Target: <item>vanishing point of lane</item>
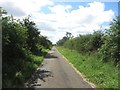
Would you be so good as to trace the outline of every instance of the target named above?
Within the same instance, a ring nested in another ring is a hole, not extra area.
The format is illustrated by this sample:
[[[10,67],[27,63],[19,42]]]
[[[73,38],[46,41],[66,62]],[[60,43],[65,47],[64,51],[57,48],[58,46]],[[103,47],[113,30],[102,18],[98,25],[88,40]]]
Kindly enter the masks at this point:
[[[73,68],[63,57],[56,49],[54,46],[50,52],[49,50],[49,52],[44,60],[42,64],[37,70],[30,80],[26,83],[26,87],[41,88],[92,88],[89,84],[82,79],[82,78]]]

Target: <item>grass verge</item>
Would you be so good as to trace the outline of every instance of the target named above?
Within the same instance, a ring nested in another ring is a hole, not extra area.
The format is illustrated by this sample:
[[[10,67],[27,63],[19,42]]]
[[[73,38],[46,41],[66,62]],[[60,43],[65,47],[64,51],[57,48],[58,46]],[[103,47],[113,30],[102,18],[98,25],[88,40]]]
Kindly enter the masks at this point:
[[[75,51],[72,51],[68,49],[61,47],[57,47],[58,51],[63,55],[73,64],[76,69],[85,75],[88,80],[96,85],[97,87],[102,88],[118,88],[118,68],[114,66],[115,65],[111,62],[107,63],[102,62],[100,58],[101,57],[98,57],[95,53],[91,55],[83,55]]]

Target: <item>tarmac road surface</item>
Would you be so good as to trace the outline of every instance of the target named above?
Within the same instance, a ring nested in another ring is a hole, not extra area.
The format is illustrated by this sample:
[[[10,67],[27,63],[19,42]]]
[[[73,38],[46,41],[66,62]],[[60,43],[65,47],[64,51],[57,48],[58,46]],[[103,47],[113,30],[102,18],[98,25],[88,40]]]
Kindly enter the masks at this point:
[[[41,66],[40,66],[30,80],[26,83],[26,87],[39,88],[92,88],[91,85],[84,81],[82,77],[78,74],[68,62],[68,61],[65,60],[61,54],[57,51],[55,47],[53,47],[51,51],[49,51]]]

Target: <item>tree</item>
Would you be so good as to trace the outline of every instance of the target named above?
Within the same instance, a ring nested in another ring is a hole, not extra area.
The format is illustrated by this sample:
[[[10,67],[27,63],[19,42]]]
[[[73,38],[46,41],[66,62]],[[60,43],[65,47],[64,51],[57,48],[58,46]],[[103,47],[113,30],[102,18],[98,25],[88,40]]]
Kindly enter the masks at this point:
[[[40,36],[39,39],[39,44],[43,46],[44,48],[49,49],[50,49],[51,45],[52,47],[52,42],[51,41],[47,39],[48,38],[44,36]]]
[[[33,21],[30,21],[30,17],[28,17],[23,20],[23,24],[21,24],[27,28],[28,36],[27,40],[28,48],[32,53],[35,53],[37,49],[37,45],[39,41],[39,37],[40,33],[38,30],[38,29]]]
[[[106,35],[106,39],[104,43],[104,45],[102,45],[102,48],[100,48],[99,52],[102,54],[104,62],[105,61],[107,61],[112,59],[113,60],[117,63],[120,61],[120,47],[119,49],[120,45],[120,18],[119,20],[120,17],[120,16],[118,17],[112,21],[112,23],[110,25],[110,29],[106,30],[106,34],[104,35]]]
[[[66,31],[66,35],[67,39],[71,39],[73,37],[72,34],[73,33],[67,32]]]
[[[63,46],[65,42],[73,37],[71,33],[70,32],[66,32],[65,36],[57,42],[57,45],[62,46]]]
[[[14,20],[13,22],[13,19],[10,17],[3,17],[2,20],[2,31],[3,29],[2,38],[2,70],[3,68],[2,72],[3,82],[3,86],[5,86],[9,87],[9,85],[11,86],[14,82],[15,81],[11,82],[11,78],[12,79],[14,80],[16,72],[21,70],[23,68],[26,56],[25,50],[27,35],[27,29]],[[9,84],[7,83],[12,82]]]
[[[104,34],[100,31],[95,31],[91,36],[90,41],[89,39],[90,43],[89,41],[90,48],[88,49],[91,51],[95,51],[99,49],[102,45],[104,41],[102,38],[103,38]]]
[[[32,59],[34,59],[33,56],[39,55],[43,57],[45,55],[41,54],[45,52],[42,50],[48,48],[49,50],[52,44],[46,37],[42,36],[35,25],[35,23],[28,18],[27,18],[22,21],[14,19],[13,16],[9,16],[5,17],[2,17],[2,31],[3,29],[2,38],[2,82],[2,87],[16,87],[24,84],[27,77],[28,80],[28,78],[32,73],[35,69],[36,67],[35,60]],[[30,72],[29,75],[25,75],[27,74],[29,74],[25,72]],[[31,70],[29,71],[25,71],[29,69]],[[41,38],[42,37],[44,38]],[[38,63],[38,60],[37,61]]]

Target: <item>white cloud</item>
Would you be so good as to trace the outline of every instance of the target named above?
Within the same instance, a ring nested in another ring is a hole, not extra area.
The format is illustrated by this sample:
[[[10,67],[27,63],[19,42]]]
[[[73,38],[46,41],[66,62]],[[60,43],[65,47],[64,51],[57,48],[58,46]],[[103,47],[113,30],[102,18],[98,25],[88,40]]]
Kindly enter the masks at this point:
[[[61,14],[63,14],[61,15],[66,14],[66,12],[68,12],[72,7],[69,5],[65,6],[61,5],[57,5],[53,7],[49,7],[49,9],[54,13]]]
[[[52,1],[48,0],[42,0],[44,1],[38,0],[1,0],[0,2],[0,6],[7,10],[7,12],[12,14],[14,13],[8,10],[12,9],[19,8],[18,11],[19,13],[19,10],[25,13],[27,14],[25,15],[32,14],[35,12],[39,12],[41,9],[41,7],[49,5],[53,5],[54,3]],[[10,8],[13,7],[15,8]]]
[[[55,43],[58,40],[63,36],[65,35],[65,32],[70,32],[75,36],[77,36],[79,34],[92,33],[94,29],[95,30],[98,30],[102,24],[106,22],[110,22],[114,16],[114,12],[111,10],[109,10],[105,11],[105,7],[104,3],[99,2],[95,2],[89,3],[88,4],[86,7],[81,5],[76,9],[74,11],[74,6],[68,5],[63,5],[59,4],[55,5],[55,3],[50,0],[41,0],[43,1],[37,0],[13,0],[7,1],[9,0],[2,0],[4,1],[0,1],[0,6],[2,6],[7,10],[11,12],[9,13],[14,13],[14,15],[19,16],[24,16],[29,14],[32,15],[32,19],[37,23],[37,25],[41,30],[41,34],[48,36],[48,37],[51,41]],[[52,12],[50,13],[44,13],[44,11],[42,11],[42,7],[44,7],[45,6]],[[7,6],[8,2],[11,6],[11,8],[8,4]],[[103,27],[107,27],[107,28],[109,27],[105,26]],[[10,11],[11,10],[13,11]],[[16,11],[17,10],[19,11]]]

